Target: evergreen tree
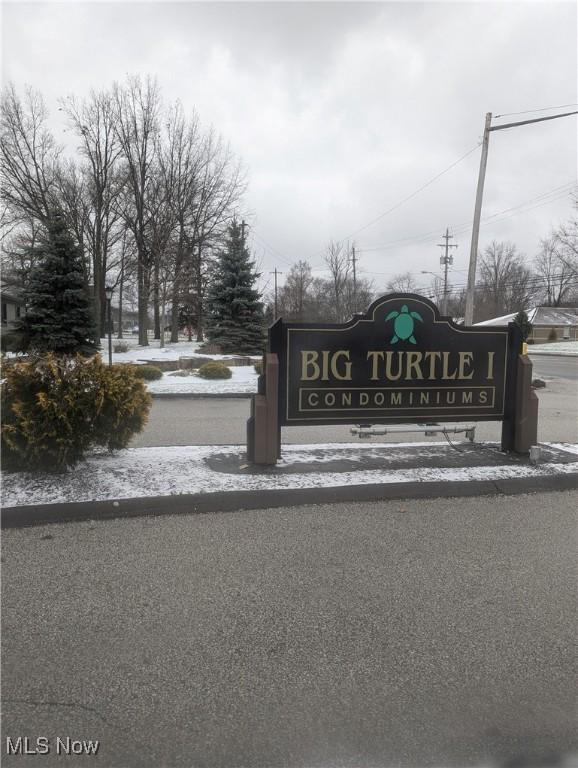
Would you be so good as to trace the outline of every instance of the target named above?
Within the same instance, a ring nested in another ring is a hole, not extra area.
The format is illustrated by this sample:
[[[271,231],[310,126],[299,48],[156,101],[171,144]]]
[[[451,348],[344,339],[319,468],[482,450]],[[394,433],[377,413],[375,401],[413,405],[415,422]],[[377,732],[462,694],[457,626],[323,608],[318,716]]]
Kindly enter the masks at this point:
[[[531,333],[533,328],[532,324],[529,320],[527,313],[523,310],[520,310],[516,316],[515,315],[514,321],[519,327],[522,333],[523,340],[526,341]]]
[[[23,334],[26,348],[34,352],[53,352],[60,355],[91,354],[97,349],[94,341],[96,333],[92,303],[84,279],[80,251],[73,239],[61,214],[55,213],[48,222],[45,235],[39,244],[31,252],[33,266],[25,292],[26,314],[19,324],[19,329]]]
[[[208,300],[207,337],[211,343],[219,345],[224,352],[248,354],[253,353],[258,354],[262,352],[264,343],[264,311],[259,292],[254,287],[259,276],[254,270],[254,265],[246,245],[242,227],[234,220],[229,229],[225,249],[219,254],[216,273],[209,291]]]

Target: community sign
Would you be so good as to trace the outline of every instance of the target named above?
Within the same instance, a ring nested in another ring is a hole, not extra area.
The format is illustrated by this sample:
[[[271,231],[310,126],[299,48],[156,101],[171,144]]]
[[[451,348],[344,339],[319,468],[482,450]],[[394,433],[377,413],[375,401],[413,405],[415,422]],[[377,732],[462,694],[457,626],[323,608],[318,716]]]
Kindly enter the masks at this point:
[[[521,340],[507,328],[463,327],[440,315],[436,306],[426,298],[412,294],[390,294],[375,301],[366,312],[343,324],[296,323],[279,321],[270,329],[269,351],[277,355],[279,364],[278,425],[413,423],[468,420],[504,420],[507,396],[508,362],[520,352]]]

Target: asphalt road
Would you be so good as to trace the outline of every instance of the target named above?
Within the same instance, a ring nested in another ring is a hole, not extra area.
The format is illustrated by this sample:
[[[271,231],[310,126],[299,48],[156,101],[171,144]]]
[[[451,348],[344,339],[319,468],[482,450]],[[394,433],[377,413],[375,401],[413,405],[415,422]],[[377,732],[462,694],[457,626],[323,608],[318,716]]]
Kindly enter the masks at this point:
[[[197,444],[243,444],[246,440],[246,425],[250,409],[250,399],[196,399],[176,398],[154,400],[147,426],[132,442],[133,446],[189,445]],[[544,373],[535,373],[545,377],[547,385],[545,389],[536,390],[539,398],[539,431],[538,436],[540,441],[578,442],[578,387],[576,382],[566,378],[550,378]],[[318,426],[283,428],[282,442],[298,444],[357,441],[356,437],[351,435],[349,426]],[[478,423],[475,439],[500,441],[501,423],[497,422]],[[423,440],[440,441],[441,436],[426,438],[421,434],[395,435],[373,438],[375,442]]]
[[[7,531],[3,533],[3,766],[99,765],[106,767],[260,768],[330,766],[541,766],[543,755],[563,755],[568,767],[578,752],[574,715],[576,667],[576,494],[554,493],[505,499],[487,498],[322,506],[222,514],[77,523]],[[99,758],[5,757],[5,738],[19,736],[100,740]]]
[[[578,380],[578,357],[572,356],[542,355],[537,354],[533,355],[530,352],[530,358],[532,362],[533,366],[534,375],[539,377],[558,378],[574,381]]]

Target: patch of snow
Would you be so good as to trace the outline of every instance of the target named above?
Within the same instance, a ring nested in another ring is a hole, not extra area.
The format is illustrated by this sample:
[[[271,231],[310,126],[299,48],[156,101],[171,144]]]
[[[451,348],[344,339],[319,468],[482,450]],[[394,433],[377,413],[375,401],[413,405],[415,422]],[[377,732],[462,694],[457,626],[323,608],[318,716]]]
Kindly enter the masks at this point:
[[[162,379],[155,381],[148,382],[148,391],[154,394],[185,394],[189,393],[212,394],[239,394],[256,393],[258,376],[253,366],[234,366],[230,368],[232,372],[232,379],[222,379],[210,380],[202,378],[196,374],[185,376],[172,376],[168,373],[164,373]]]
[[[113,363],[120,362],[140,363],[157,360],[164,360],[177,361],[182,357],[200,356],[216,360],[240,356],[248,357],[244,355],[210,355],[199,351],[199,347],[203,346],[201,342],[180,341],[172,344],[165,340],[165,347],[160,347],[160,340],[149,339],[149,346],[139,346],[137,337],[130,337],[120,340],[113,339],[113,352],[112,357]],[[100,354],[104,361],[108,361],[108,338],[102,338]],[[114,353],[114,344],[126,344],[129,348],[127,352]],[[262,356],[249,356],[258,361]]]
[[[254,474],[229,474],[211,469],[206,460],[218,456],[240,457],[245,446],[175,446],[126,449],[112,455],[102,453],[91,456],[83,463],[61,475],[22,473],[5,473],[3,485],[3,506],[10,506],[79,502],[188,494],[207,494],[226,491],[262,490],[333,487],[358,485],[440,481],[453,482],[475,480],[496,480],[515,477],[534,477],[578,472],[578,462],[529,465],[486,466],[459,468],[440,468],[426,467],[396,470],[378,469],[328,473],[308,472],[289,474],[276,474],[274,469]],[[310,451],[324,451],[328,454],[323,461],[344,459],[343,450],[362,457],[368,448],[355,444],[284,445],[283,466],[315,460]],[[445,442],[416,444],[430,450],[435,446],[445,446]],[[554,445],[578,454],[578,446]]]

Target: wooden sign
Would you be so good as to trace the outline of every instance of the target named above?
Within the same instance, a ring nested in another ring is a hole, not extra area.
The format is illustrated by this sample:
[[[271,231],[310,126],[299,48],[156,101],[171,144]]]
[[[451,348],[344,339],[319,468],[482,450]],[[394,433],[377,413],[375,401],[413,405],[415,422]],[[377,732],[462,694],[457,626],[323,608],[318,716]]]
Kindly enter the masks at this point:
[[[508,356],[508,328],[464,328],[441,316],[434,304],[425,298],[409,294],[394,294],[377,299],[365,313],[342,325],[279,323],[271,328],[270,351],[278,355],[280,385],[279,414],[281,425],[356,423],[414,423],[434,420],[455,421],[464,419],[501,420],[504,414]]]
[[[414,294],[390,294],[376,300],[367,311],[342,324],[296,323],[279,320],[269,330],[268,349],[264,359],[265,371],[259,382],[259,394],[253,398],[251,417],[248,423],[248,458],[256,463],[273,464],[280,455],[280,427],[287,426],[346,424],[381,424],[474,421],[502,421],[502,450],[518,450],[534,439],[537,421],[537,402],[531,392],[523,396],[524,406],[517,403],[518,370],[523,370],[524,383],[531,374],[531,364],[522,366],[522,333],[513,322],[506,327],[464,327],[441,315],[432,301]],[[520,437],[523,423],[526,437]]]

